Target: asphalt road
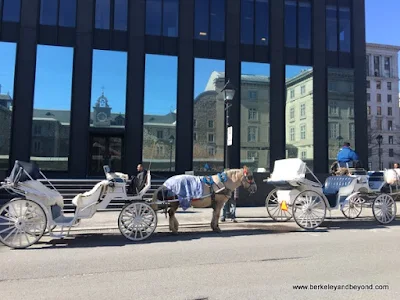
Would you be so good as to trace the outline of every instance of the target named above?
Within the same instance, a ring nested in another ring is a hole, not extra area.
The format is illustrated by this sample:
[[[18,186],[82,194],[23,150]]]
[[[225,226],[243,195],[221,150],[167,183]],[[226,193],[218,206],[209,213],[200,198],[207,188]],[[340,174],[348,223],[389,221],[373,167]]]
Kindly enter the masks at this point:
[[[160,230],[148,240],[140,244],[133,244],[121,236],[118,231],[82,233],[62,241],[43,238],[40,243],[26,250],[13,250],[0,246],[0,261],[1,265],[0,282],[1,299],[150,299],[183,300],[206,299],[353,299],[400,299],[400,221],[395,221],[388,227],[378,226],[374,220],[334,220],[329,222],[330,228],[322,227],[313,232],[301,231],[293,221],[283,224],[272,223],[268,220],[235,224],[229,223],[222,225],[223,233],[219,234],[211,233],[209,227],[182,228],[178,237]],[[293,285],[307,285],[307,290],[294,289]],[[357,285],[363,285],[374,289],[357,290]],[[329,290],[318,289],[319,284],[331,286]],[[338,285],[353,289],[333,290]]]

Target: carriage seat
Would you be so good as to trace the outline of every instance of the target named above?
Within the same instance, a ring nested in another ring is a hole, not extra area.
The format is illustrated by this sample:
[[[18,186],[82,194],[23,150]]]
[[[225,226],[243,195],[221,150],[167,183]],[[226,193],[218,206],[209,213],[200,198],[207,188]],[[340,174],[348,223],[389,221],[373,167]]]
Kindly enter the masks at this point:
[[[63,196],[56,190],[47,187],[41,182],[37,180],[29,180],[27,181],[19,182],[18,187],[26,193],[26,199],[39,200],[47,206],[57,205],[63,208],[64,204]]]
[[[77,195],[73,198],[72,203],[78,208],[82,208],[86,207],[95,203],[99,200],[101,195],[105,190],[107,187],[109,183],[109,181],[105,180],[102,181],[97,183],[91,190]]]
[[[337,196],[340,190],[340,195],[338,196],[346,196],[350,195],[353,191],[353,186],[357,180],[357,178],[344,175],[345,176],[331,176],[327,178],[323,187],[323,192],[324,194],[327,198],[331,207],[335,207],[336,206]],[[345,189],[342,188],[347,188]]]

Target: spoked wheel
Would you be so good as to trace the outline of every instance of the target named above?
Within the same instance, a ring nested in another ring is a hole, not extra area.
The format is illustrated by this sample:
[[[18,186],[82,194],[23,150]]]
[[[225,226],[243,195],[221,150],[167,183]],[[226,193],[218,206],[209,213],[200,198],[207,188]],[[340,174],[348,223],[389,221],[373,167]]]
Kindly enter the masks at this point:
[[[274,221],[279,222],[285,222],[291,219],[292,218],[292,214],[291,213],[288,209],[282,209],[282,207],[278,201],[278,198],[277,193],[278,189],[273,189],[268,195],[266,199],[266,208],[269,215]]]
[[[46,229],[47,219],[45,212],[40,205],[33,201],[24,199],[15,199],[5,204],[0,210],[0,241],[5,245],[11,248],[18,249],[26,248],[36,243],[43,235]]]
[[[119,229],[122,235],[123,235],[128,239],[134,241],[139,241],[144,240],[150,236],[154,232],[156,228],[158,219],[156,213],[151,206],[143,202],[133,202],[125,205],[121,212],[119,216],[118,223]]]
[[[343,206],[342,210],[341,210],[344,216],[349,219],[356,219],[361,214],[362,210],[362,204],[360,204],[364,201],[360,197],[356,195],[356,196],[351,197],[346,205]]]
[[[324,221],[326,214],[326,205],[322,195],[310,190],[306,190],[298,194],[294,201],[293,206],[293,216],[297,224],[301,227],[308,230],[317,228]]]
[[[372,211],[375,218],[379,223],[384,224],[388,224],[390,223],[396,218],[397,208],[396,202],[394,200],[390,195],[386,194],[380,194],[374,201],[372,207]]]

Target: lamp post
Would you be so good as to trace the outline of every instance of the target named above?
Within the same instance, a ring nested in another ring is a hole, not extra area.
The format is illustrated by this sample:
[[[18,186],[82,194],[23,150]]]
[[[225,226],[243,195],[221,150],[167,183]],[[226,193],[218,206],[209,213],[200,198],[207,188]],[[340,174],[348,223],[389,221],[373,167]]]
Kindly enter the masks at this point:
[[[342,145],[343,137],[340,136],[340,134],[337,138],[338,142],[338,144],[339,150]]]
[[[229,154],[228,147],[232,144],[228,144],[229,128],[229,109],[232,105],[231,103],[234,97],[236,90],[233,84],[231,84],[229,78],[227,82],[221,91],[222,92],[224,93],[224,109],[226,113],[226,124],[225,128],[226,134],[226,138],[225,159],[225,168],[229,168]],[[231,129],[231,136],[232,134],[232,127]]]
[[[378,143],[378,149],[379,153],[378,151],[379,161],[379,171],[381,168],[381,146],[383,138],[383,137],[380,133],[376,138],[376,139]]]
[[[175,139],[173,135],[172,134],[169,138],[170,148],[170,166],[169,170],[171,173],[172,167],[172,146],[174,142]]]

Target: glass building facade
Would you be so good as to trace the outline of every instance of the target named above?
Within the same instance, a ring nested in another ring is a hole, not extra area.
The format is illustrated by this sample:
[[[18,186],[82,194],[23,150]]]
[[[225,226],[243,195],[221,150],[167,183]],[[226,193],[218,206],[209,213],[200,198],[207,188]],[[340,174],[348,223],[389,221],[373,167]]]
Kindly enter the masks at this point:
[[[364,0],[59,0],[0,0],[0,63],[3,67],[0,73],[0,177],[6,176],[16,159],[35,162],[51,177],[65,177],[82,178],[102,176],[102,164],[109,164],[115,170],[134,174],[140,161],[154,173],[214,172],[222,171],[225,165],[226,132],[222,88],[228,80],[237,88],[229,115],[229,122],[233,129],[232,144],[228,148],[228,165],[233,168],[247,165],[255,172],[271,172],[275,160],[287,157],[300,157],[318,174],[327,174],[341,143],[348,140],[359,154],[366,167],[368,155],[365,68],[365,27]]]

